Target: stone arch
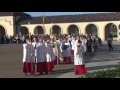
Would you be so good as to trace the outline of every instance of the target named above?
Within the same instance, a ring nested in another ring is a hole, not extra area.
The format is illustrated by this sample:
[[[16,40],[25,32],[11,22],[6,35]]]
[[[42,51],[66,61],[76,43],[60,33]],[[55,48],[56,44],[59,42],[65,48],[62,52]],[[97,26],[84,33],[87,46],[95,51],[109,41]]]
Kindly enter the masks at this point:
[[[69,26],[68,29],[68,34],[74,34],[72,33],[76,34],[80,34],[80,29],[77,25],[73,24]]]
[[[29,33],[29,31],[27,27],[21,27],[21,35],[28,35]]]
[[[52,28],[51,32],[53,35],[56,34],[62,34],[62,30],[60,26],[58,25],[53,25]]]
[[[107,40],[108,39],[110,34],[112,34],[113,38],[117,38],[118,36],[118,28],[116,24],[112,23],[107,23],[109,24],[105,25],[105,40]]]
[[[34,34],[40,35],[38,34],[44,34],[44,30],[42,26],[36,26],[34,30]]]
[[[97,25],[93,24],[88,24],[86,27],[86,33],[89,34],[95,35],[98,36],[98,29]]]
[[[2,36],[6,35],[6,31],[4,27],[5,26],[0,25],[0,36]]]

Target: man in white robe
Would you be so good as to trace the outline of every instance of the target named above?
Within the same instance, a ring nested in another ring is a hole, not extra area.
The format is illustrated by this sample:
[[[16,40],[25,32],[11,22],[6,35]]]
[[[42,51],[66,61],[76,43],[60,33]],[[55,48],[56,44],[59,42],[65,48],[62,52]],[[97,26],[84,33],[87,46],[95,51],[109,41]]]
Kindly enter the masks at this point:
[[[84,63],[83,54],[85,51],[83,46],[81,44],[83,43],[79,40],[78,39],[78,44],[75,46],[74,57],[75,72],[75,74],[85,74],[86,72],[85,64]]]
[[[32,76],[35,72],[35,59],[34,61],[35,52],[34,48],[30,41],[30,39],[26,39],[26,44],[23,44],[23,71],[27,76],[27,73],[31,73]]]

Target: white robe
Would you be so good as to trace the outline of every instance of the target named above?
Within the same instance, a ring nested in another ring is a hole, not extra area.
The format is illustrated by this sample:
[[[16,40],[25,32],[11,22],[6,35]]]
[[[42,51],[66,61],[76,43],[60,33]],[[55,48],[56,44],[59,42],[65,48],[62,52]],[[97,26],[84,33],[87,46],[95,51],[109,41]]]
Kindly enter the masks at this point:
[[[37,55],[37,50],[36,52],[37,42],[33,42],[32,44],[35,50],[35,58]]]
[[[40,43],[41,42],[37,43],[37,47],[36,52],[37,50],[36,58],[37,56],[36,61],[37,63],[42,62],[44,62],[46,59],[45,54],[46,56],[45,47],[45,43],[44,42]]]
[[[77,65],[84,65],[83,55],[84,51],[84,47],[82,45],[81,47],[75,46],[74,55],[74,64]]]
[[[73,51],[75,46],[76,41],[74,40],[71,41],[72,49]]]
[[[32,44],[23,44],[23,62],[35,62],[34,58],[35,54],[35,52],[34,48]]]
[[[45,51],[46,55],[45,53],[46,57],[46,62],[51,62],[55,60],[55,56],[53,51],[53,47],[52,47],[51,43],[47,43],[46,41],[45,46]]]
[[[78,40],[75,40],[75,43],[74,48],[75,48],[78,42]]]
[[[82,46],[84,47],[85,53],[87,50],[87,41],[84,37],[82,40],[81,38],[82,44]]]
[[[64,57],[71,57],[71,50],[70,43],[66,42],[67,43],[63,43],[62,46],[65,45],[69,46],[68,47],[68,49],[64,50],[62,48],[63,56]]]

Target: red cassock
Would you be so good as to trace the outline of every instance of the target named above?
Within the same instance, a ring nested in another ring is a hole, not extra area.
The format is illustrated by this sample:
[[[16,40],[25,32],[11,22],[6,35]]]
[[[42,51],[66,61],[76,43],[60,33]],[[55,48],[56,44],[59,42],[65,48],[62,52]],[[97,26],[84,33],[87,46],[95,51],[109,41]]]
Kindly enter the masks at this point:
[[[71,50],[71,54],[74,55],[74,50]]]
[[[53,60],[54,65],[58,64],[56,63],[60,64],[60,60],[56,55],[54,62]]]
[[[25,73],[29,73],[34,74],[35,72],[35,63],[32,63],[24,62],[23,67],[23,72]]]
[[[78,74],[85,74],[87,72],[86,69],[85,65],[75,65],[75,73]]]
[[[66,57],[62,58],[64,59],[64,64],[71,64],[72,62],[71,57]]]

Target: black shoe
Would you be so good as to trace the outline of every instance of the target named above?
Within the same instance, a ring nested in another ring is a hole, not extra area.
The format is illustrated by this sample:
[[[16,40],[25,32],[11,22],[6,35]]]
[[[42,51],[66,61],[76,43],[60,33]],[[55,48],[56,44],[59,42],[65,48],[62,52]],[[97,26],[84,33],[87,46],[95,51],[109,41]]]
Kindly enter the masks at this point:
[[[40,74],[39,72],[39,75],[43,75],[42,71]]]
[[[49,72],[45,72],[45,75],[49,74],[47,73]]]
[[[34,75],[34,73],[31,73],[31,75]]]
[[[78,75],[78,73],[75,73],[75,75]]]
[[[51,74],[51,72],[48,72],[47,75]]]
[[[54,71],[51,72],[54,73]]]

